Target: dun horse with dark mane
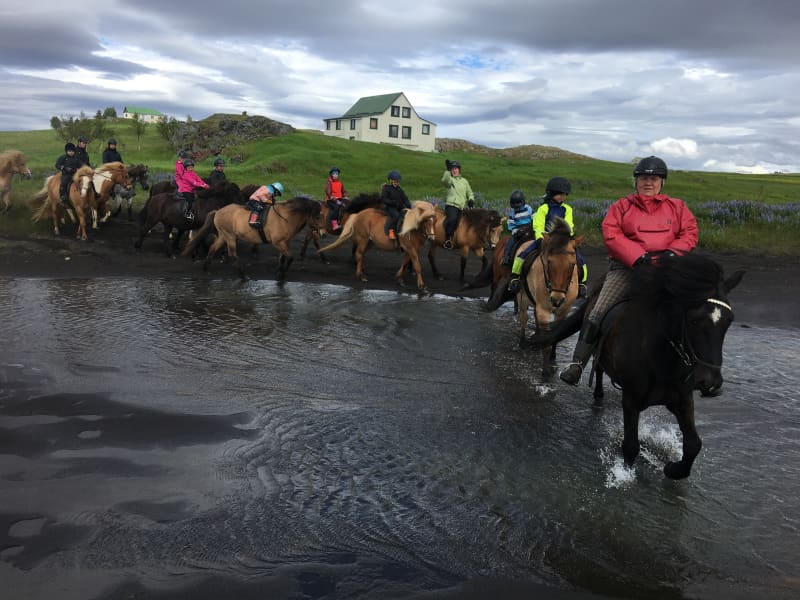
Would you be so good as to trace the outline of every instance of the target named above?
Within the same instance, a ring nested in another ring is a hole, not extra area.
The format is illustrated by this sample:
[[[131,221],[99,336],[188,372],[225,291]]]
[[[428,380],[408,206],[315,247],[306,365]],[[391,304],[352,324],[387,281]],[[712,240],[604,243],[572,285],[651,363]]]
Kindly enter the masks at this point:
[[[606,315],[601,327],[602,334],[595,356],[598,377],[604,372],[622,391],[624,430],[622,453],[626,464],[631,467],[640,449],[638,430],[640,413],[651,406],[664,405],[676,418],[683,437],[683,454],[680,460],[665,463],[664,472],[667,477],[677,479],[688,477],[702,444],[695,425],[694,408],[694,389],[709,396],[722,387],[722,349],[725,336],[734,315],[727,294],[740,282],[744,272],[740,270],[725,280],[721,267],[716,262],[698,255],[690,254],[672,259],[666,266],[641,266],[634,270],[629,301],[617,306]],[[552,329],[530,339],[535,346],[545,346],[566,338],[579,330],[585,314],[599,292],[599,287],[582,307]]]
[[[27,160],[22,152],[15,150],[10,150],[0,153],[0,202],[2,202],[4,211],[9,211],[11,207],[11,198],[10,193],[14,174],[18,174],[27,179],[31,179],[31,172],[27,164]]]
[[[237,244],[239,240],[252,244],[268,243],[274,246],[280,253],[278,271],[278,280],[284,280],[288,269],[293,260],[289,246],[291,241],[303,227],[319,230],[324,228],[324,221],[321,216],[320,203],[305,197],[296,197],[285,201],[276,203],[269,209],[260,231],[249,224],[250,210],[244,206],[233,204],[207,214],[203,225],[182,251],[182,256],[188,256],[207,234],[215,232],[217,236],[210,248],[204,263],[204,270],[208,270],[211,261],[224,245],[227,250],[228,258],[232,260],[242,279],[247,277],[238,255]]]

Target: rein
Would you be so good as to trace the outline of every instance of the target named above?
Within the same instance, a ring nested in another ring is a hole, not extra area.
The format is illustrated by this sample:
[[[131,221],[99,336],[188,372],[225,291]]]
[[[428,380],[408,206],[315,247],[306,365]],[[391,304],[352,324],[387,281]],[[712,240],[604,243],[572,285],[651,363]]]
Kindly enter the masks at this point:
[[[546,288],[549,294],[553,292],[553,291],[562,293],[566,295],[568,291],[567,289],[555,289],[553,288],[549,271],[549,261],[545,262],[545,254],[543,251],[539,256],[540,262],[541,260],[544,275]],[[570,274],[567,280],[568,284],[572,279],[576,264],[572,264]]]
[[[686,320],[684,317],[682,324],[681,340],[676,343],[671,339],[668,340],[670,345],[689,371],[686,378],[688,380],[692,370],[697,364],[714,369],[720,369],[723,364],[717,364],[702,360],[697,354],[688,335]],[[714,298],[707,298],[706,302],[723,307],[732,312],[732,307],[727,303]]]

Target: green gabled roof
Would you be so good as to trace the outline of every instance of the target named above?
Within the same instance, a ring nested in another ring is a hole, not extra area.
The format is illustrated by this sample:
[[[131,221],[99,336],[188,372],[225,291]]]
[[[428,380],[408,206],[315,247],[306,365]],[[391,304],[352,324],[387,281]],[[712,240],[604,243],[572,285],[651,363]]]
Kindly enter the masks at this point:
[[[373,96],[361,97],[342,117],[350,117],[371,115],[378,114],[383,114],[393,103],[396,99],[402,95],[402,92]]]
[[[126,112],[144,115],[152,115],[163,116],[163,113],[157,110],[143,107],[139,107],[130,105],[127,105],[123,111]]]

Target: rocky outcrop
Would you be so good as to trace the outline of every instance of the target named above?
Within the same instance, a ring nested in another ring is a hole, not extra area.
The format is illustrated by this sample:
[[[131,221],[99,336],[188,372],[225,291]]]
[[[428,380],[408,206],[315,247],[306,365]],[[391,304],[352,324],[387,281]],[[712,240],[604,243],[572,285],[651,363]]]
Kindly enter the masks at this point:
[[[196,157],[219,154],[226,149],[245,143],[256,141],[265,138],[286,135],[296,131],[292,126],[261,116],[215,114],[203,120],[181,123],[172,139],[173,144],[177,148],[188,149]]]
[[[580,158],[585,159],[589,157],[560,149],[556,147],[533,145],[525,145],[508,148],[497,149],[473,143],[462,139],[450,138],[437,138],[435,147],[440,153],[457,152],[465,152],[499,157],[538,160],[542,160],[558,158]]]

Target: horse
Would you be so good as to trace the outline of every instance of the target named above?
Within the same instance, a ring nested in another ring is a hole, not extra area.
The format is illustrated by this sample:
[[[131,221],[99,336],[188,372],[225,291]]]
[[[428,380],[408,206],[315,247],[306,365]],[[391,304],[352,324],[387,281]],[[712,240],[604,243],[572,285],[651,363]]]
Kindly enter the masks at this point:
[[[469,209],[462,212],[459,222],[453,236],[454,249],[458,249],[460,253],[460,281],[464,283],[466,262],[471,251],[481,259],[482,270],[487,267],[488,259],[485,254],[485,248],[494,249],[498,242],[502,233],[503,222],[497,210],[477,209]],[[445,279],[438,270],[435,261],[435,252],[444,242],[446,238],[444,227],[445,213],[437,208],[436,214],[435,237],[431,242],[428,253],[428,259],[435,277],[440,280]]]
[[[110,212],[107,207],[108,201],[118,186],[129,191],[132,187],[132,183],[125,165],[121,162],[112,162],[103,164],[94,171],[93,183],[97,199],[97,210],[92,209],[92,220],[94,229],[98,229],[98,212],[103,212],[104,216],[101,220],[103,222],[107,221],[110,216]]]
[[[577,267],[577,249],[584,240],[584,236],[573,238],[568,224],[560,218],[554,218],[549,232],[544,233],[539,252],[530,256],[523,266],[521,277],[522,285],[516,296],[518,311],[520,347],[525,347],[529,305],[533,305],[535,313],[534,321],[537,331],[549,329],[552,320],[559,321],[566,316],[578,295],[580,279],[580,273]],[[543,357],[542,378],[548,378],[555,372],[556,358],[556,343],[544,349]],[[533,242],[527,242],[517,249],[518,253]]]
[[[138,215],[139,227],[139,238],[134,245],[136,249],[141,250],[144,238],[156,224],[162,223],[164,230],[163,235],[164,247],[167,255],[173,258],[177,256],[181,237],[184,231],[200,229],[203,225],[208,214],[227,205],[238,201],[240,192],[238,186],[231,182],[223,182],[207,190],[203,189],[197,191],[193,207],[195,218],[190,221],[185,218],[183,203],[176,198],[174,192],[161,193],[150,197]],[[168,241],[172,236],[172,244]],[[174,227],[178,232],[173,232]]]
[[[148,179],[148,167],[143,164],[138,164],[128,168],[127,172],[130,179],[130,188],[126,188],[121,185],[115,185],[112,191],[112,197],[116,205],[116,209],[111,213],[115,218],[120,214],[123,204],[127,205],[128,221],[133,220],[132,205],[137,182],[144,191],[150,189]]]
[[[53,222],[54,235],[60,235],[59,220],[63,218],[65,209],[74,223],[77,219],[78,225],[76,237],[84,241],[88,239],[86,228],[86,211],[91,209],[95,216],[98,208],[93,185],[94,170],[87,165],[83,165],[74,175],[68,189],[68,197],[71,207],[66,207],[61,203],[60,194],[61,175],[52,175],[46,179],[43,187],[32,199],[32,204],[41,203],[41,205],[34,213],[32,220],[37,222],[48,214]]]
[[[373,245],[381,250],[392,251],[396,250],[398,244],[407,255],[396,275],[399,286],[404,286],[403,277],[406,264],[412,263],[417,276],[417,287],[420,292],[427,290],[422,277],[419,252],[427,239],[432,239],[435,235],[435,224],[436,212],[433,205],[425,201],[414,201],[411,209],[405,210],[401,229],[396,241],[389,238],[384,229],[387,216],[383,210],[376,208],[366,208],[350,215],[336,241],[320,249],[320,253],[327,252],[340,246],[351,239],[355,245],[356,275],[363,283],[368,281],[363,268],[364,253]]]
[[[137,164],[128,168],[128,172],[131,182],[132,189],[135,189],[135,185],[138,183],[143,191],[147,191],[150,188],[148,179],[149,175],[148,168],[145,164]]]
[[[328,232],[335,236],[339,236],[349,216],[368,207],[378,207],[382,204],[379,193],[362,193],[351,199],[344,199],[340,215],[340,224],[341,228],[336,232]],[[309,244],[312,240],[318,252],[323,264],[331,264],[331,260],[323,253],[319,253],[320,247],[319,236],[313,231],[309,231],[305,236],[302,248],[300,254],[300,259],[304,258]],[[329,209],[324,201],[321,205],[322,209],[323,217],[327,223]]]
[[[152,198],[153,196],[165,193],[171,193],[174,195],[177,190],[177,187],[175,183],[174,179],[171,175],[168,179],[160,181],[154,184],[150,187],[149,194],[149,198]]]
[[[675,416],[683,437],[681,460],[667,462],[664,467],[664,475],[671,479],[687,478],[703,444],[695,427],[693,392],[698,389],[702,395],[714,395],[722,386],[722,351],[725,335],[735,315],[727,294],[741,282],[745,271],[738,271],[726,279],[719,264],[709,258],[694,253],[672,259],[663,266],[644,265],[633,270],[629,299],[608,312],[601,326],[601,338],[595,352],[597,374],[605,373],[622,392],[624,430],[622,452],[626,465],[631,468],[640,450],[638,431],[640,414],[649,407],[662,404]],[[549,331],[528,340],[539,346],[559,341],[577,332],[600,291],[596,288],[587,302]]]
[[[279,281],[285,280],[287,271],[293,260],[289,246],[291,241],[304,226],[317,230],[324,229],[320,203],[305,197],[296,197],[275,204],[270,208],[264,220],[264,224],[259,231],[249,224],[250,208],[236,204],[232,204],[208,213],[202,226],[193,238],[188,242],[181,255],[188,256],[208,233],[215,232],[217,236],[210,248],[203,265],[204,271],[208,271],[210,262],[222,247],[226,247],[228,256],[232,261],[242,279],[246,279],[246,274],[237,253],[237,242],[241,240],[250,244],[271,243],[280,253],[277,277]]]
[[[27,159],[21,151],[13,150],[8,150],[0,153],[0,199],[4,206],[3,211],[8,212],[11,207],[11,198],[10,194],[13,176],[15,174],[19,174],[26,179],[30,179],[32,175],[27,163]]]

